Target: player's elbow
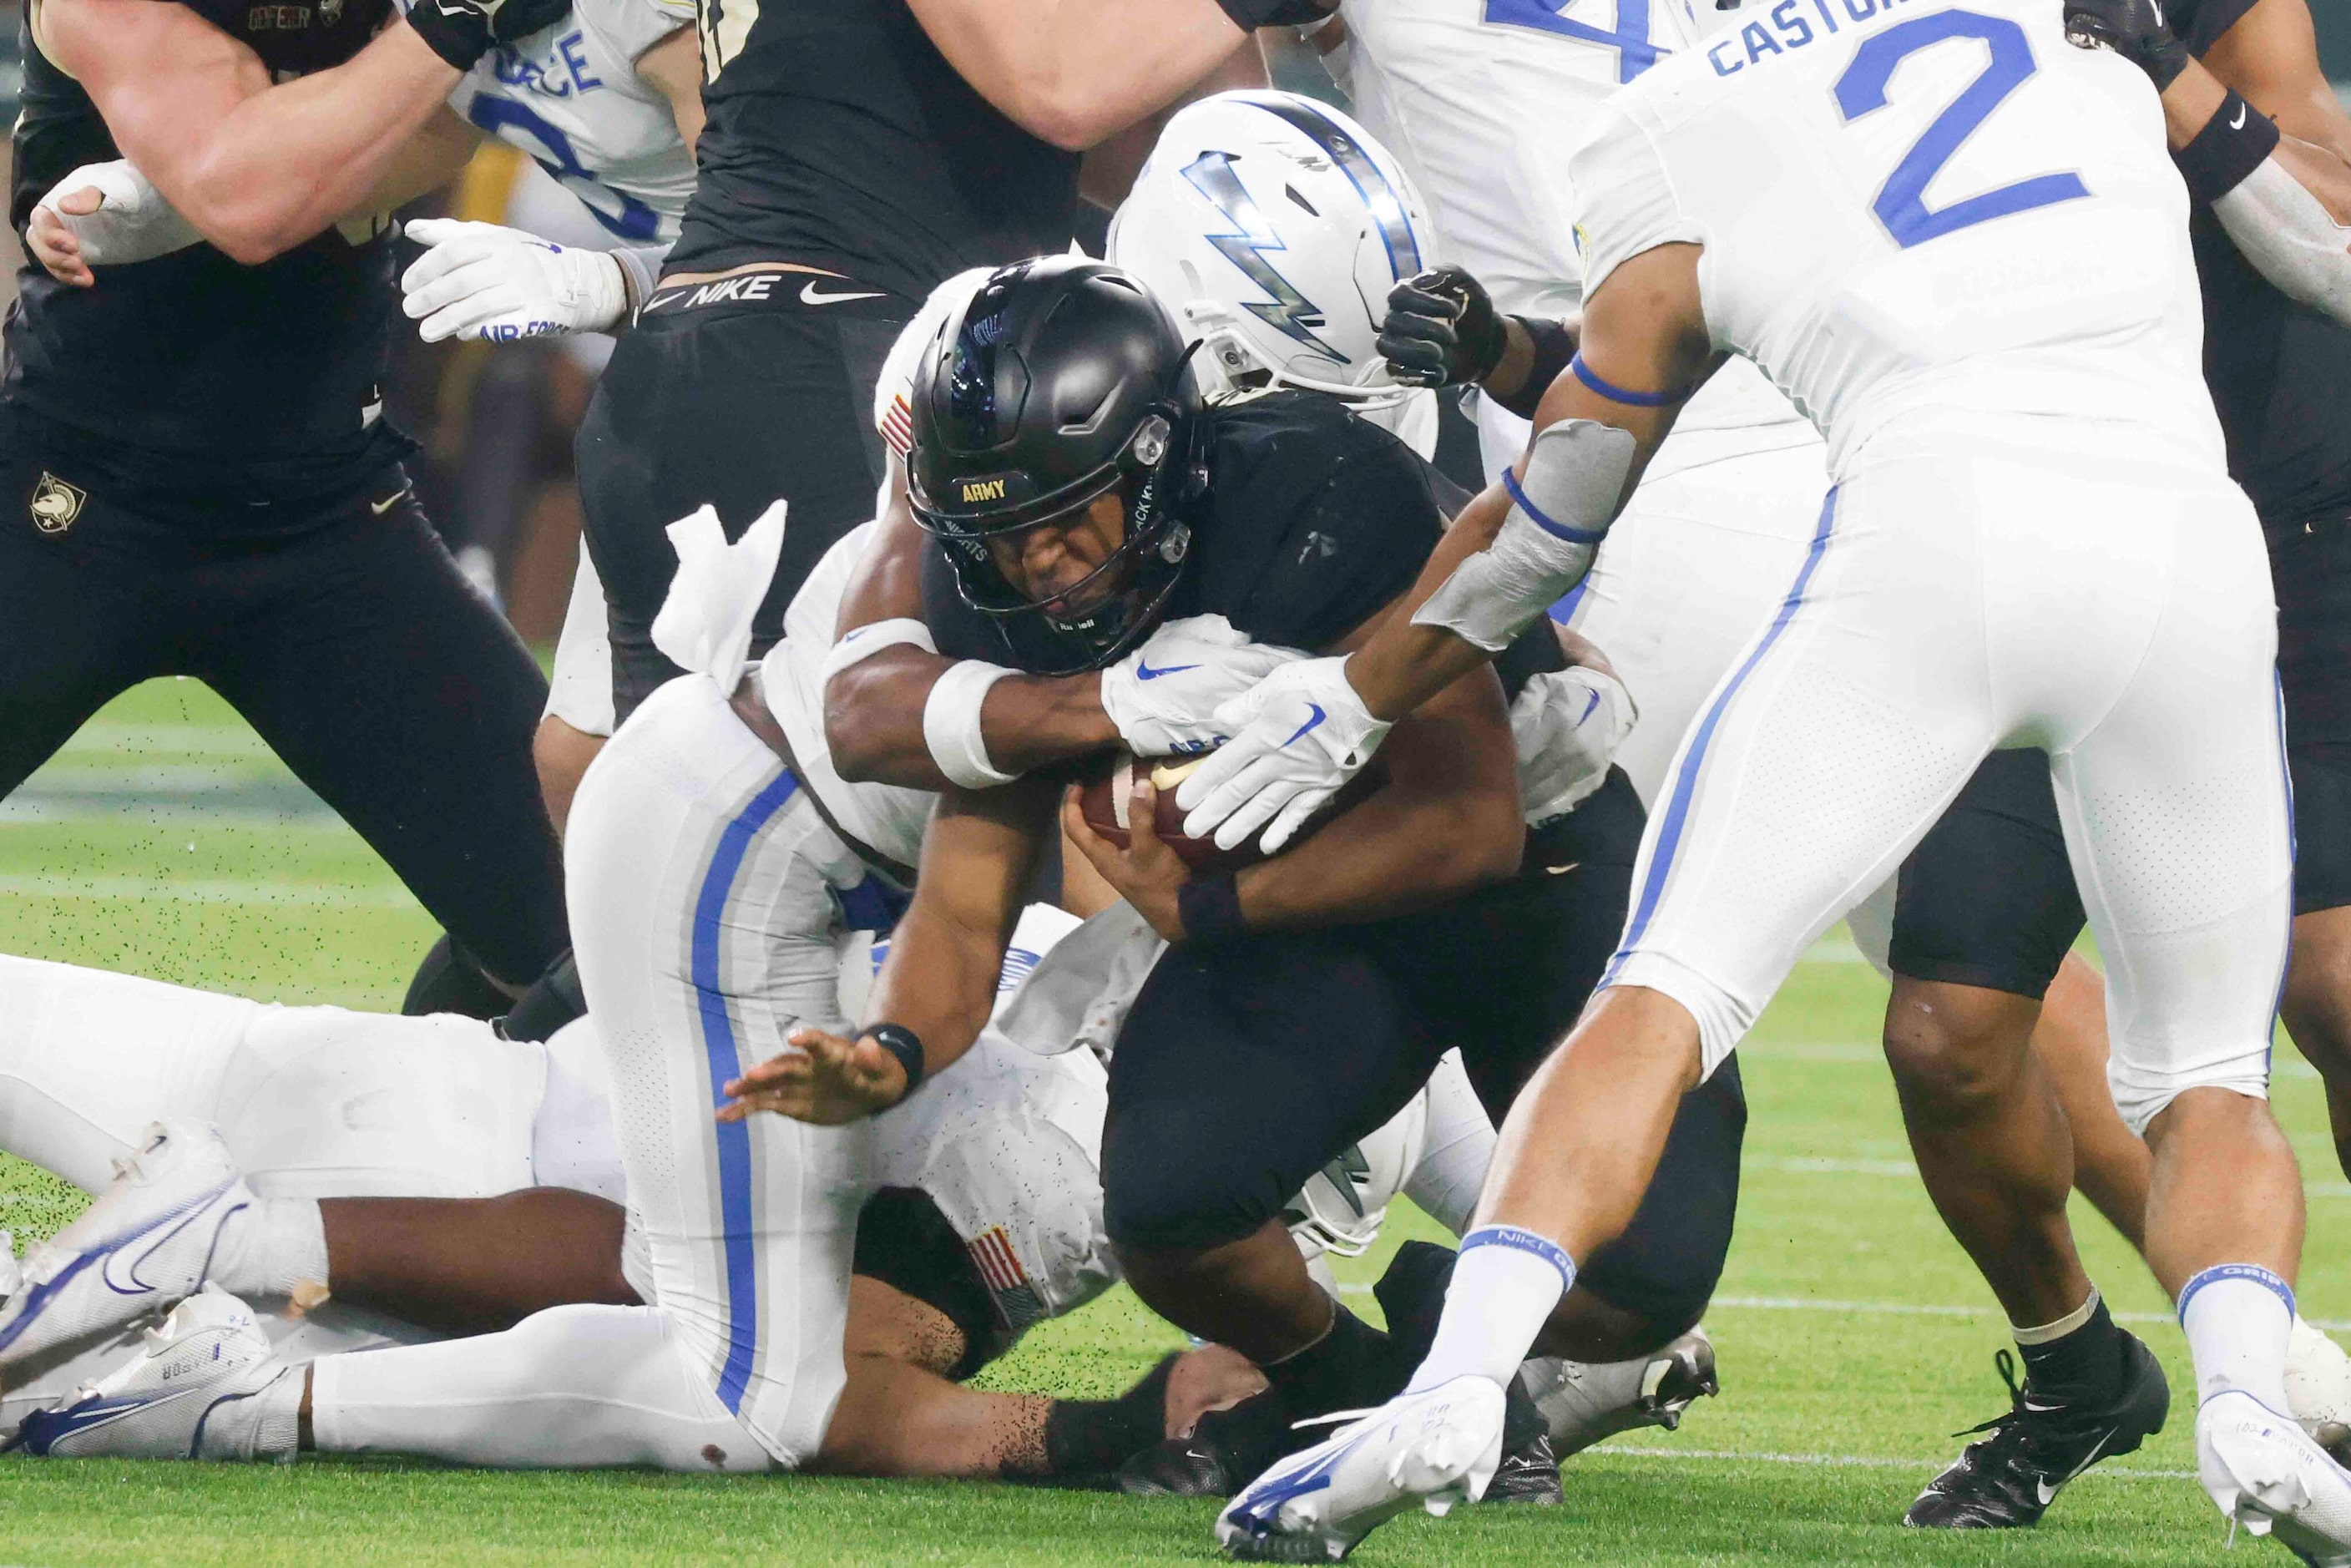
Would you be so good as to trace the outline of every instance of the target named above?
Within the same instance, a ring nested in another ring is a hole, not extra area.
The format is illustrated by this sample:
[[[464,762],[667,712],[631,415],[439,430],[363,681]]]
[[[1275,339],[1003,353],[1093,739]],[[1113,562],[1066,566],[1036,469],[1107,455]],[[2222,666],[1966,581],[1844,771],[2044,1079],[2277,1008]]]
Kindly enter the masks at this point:
[[[888,707],[878,706],[858,688],[863,685],[851,670],[835,676],[826,688],[822,714],[827,747],[835,771],[847,783],[900,784],[911,788],[935,788],[926,748],[923,745],[918,707],[911,743],[920,754],[911,777],[905,747],[892,732]]]
[[[1126,123],[1102,100],[1081,85],[1048,84],[1025,96],[1021,110],[1012,116],[1031,134],[1062,151],[1081,153],[1113,135]]]

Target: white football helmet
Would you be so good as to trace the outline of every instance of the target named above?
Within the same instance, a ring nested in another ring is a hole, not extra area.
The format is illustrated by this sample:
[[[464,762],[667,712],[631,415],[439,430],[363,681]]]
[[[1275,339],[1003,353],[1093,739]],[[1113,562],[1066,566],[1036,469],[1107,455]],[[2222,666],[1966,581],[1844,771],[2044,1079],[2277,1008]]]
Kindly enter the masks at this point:
[[[1393,1119],[1360,1143],[1351,1146],[1311,1177],[1286,1207],[1283,1218],[1310,1265],[1325,1253],[1352,1258],[1364,1254],[1377,1239],[1387,1208],[1418,1165],[1425,1145],[1427,1114],[1427,1092],[1424,1089]]]
[[[1393,407],[1416,390],[1394,383],[1374,344],[1391,287],[1434,264],[1426,210],[1398,162],[1349,117],[1314,99],[1279,90],[1247,90],[1215,94],[1172,117],[1109,230],[1108,260],[1143,280],[1203,349],[1194,361],[1204,392],[1234,391],[1260,374],[1272,384],[1327,392],[1362,407]]]

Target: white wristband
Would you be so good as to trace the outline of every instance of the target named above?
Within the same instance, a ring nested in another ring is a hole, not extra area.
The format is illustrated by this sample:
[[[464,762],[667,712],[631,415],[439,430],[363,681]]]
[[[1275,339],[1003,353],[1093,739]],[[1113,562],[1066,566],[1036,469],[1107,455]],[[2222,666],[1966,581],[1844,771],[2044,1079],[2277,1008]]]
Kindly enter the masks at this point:
[[[893,646],[911,645],[935,656],[937,653],[935,642],[924,621],[913,618],[893,618],[853,628],[832,645],[820,670],[820,686],[825,686],[838,674]]]
[[[1017,672],[979,661],[963,660],[951,666],[935,684],[925,706],[924,726],[926,747],[942,774],[956,785],[971,790],[1008,784],[1018,776],[998,771],[987,755],[980,716],[987,692],[999,680]]]

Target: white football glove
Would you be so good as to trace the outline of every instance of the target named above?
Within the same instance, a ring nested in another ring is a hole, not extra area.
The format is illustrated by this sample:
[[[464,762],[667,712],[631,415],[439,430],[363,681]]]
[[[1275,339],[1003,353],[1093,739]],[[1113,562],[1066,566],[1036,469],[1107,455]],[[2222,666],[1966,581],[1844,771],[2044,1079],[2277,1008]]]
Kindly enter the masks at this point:
[[[1219,706],[1242,695],[1280,665],[1303,657],[1295,652],[1253,643],[1219,614],[1207,614],[1163,623],[1138,649],[1103,670],[1101,678],[1101,702],[1128,748],[1139,758],[1198,752],[1224,742],[1231,732],[1215,717]]]
[[[407,225],[407,236],[430,247],[402,276],[403,312],[419,322],[422,340],[434,343],[452,337],[503,342],[564,333],[610,330],[624,319],[630,308],[622,265],[605,252],[563,246],[496,225],[426,218]]]
[[[174,209],[153,184],[126,160],[81,165],[64,177],[36,204],[48,210],[78,242],[80,260],[90,266],[124,265],[152,259],[203,242],[203,235]],[[78,215],[64,212],[57,204],[69,193],[90,189],[98,190],[102,203],[95,213]]]
[[[1536,826],[1565,814],[1601,787],[1615,753],[1638,716],[1627,688],[1612,674],[1583,665],[1531,677],[1511,705],[1511,716],[1526,822]]]
[[[1179,788],[1177,803],[1188,811],[1184,831],[1192,837],[1207,836],[1213,828],[1218,847],[1234,849],[1263,827],[1265,852],[1276,852],[1368,762],[1394,726],[1372,716],[1345,675],[1345,657],[1324,657],[1285,664],[1255,687],[1221,706],[1215,717],[1230,729],[1234,737],[1202,761]]]

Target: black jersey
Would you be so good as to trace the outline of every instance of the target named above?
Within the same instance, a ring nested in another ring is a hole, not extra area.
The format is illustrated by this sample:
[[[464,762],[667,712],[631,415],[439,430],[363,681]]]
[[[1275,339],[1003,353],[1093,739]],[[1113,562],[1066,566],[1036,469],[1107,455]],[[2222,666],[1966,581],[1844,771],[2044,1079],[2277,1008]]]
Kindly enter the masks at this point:
[[[1077,157],[1029,135],[991,107],[942,57],[902,0],[700,0],[708,120],[697,148],[698,180],[670,262],[677,271],[709,271],[762,259],[788,259],[838,271],[860,282],[917,301],[953,273],[1068,249],[1077,211]]]
[[[2267,527],[2273,529],[2317,517],[2351,514],[2351,329],[2278,292],[2244,257],[2208,207],[2199,206],[2190,231],[2205,309],[2205,372],[2225,432],[2231,474],[2247,490]],[[2166,10],[2178,35],[2199,57],[2252,8],[2256,0],[2171,0]]]
[[[100,269],[94,287],[68,288],[29,263],[20,274],[20,301],[6,321],[6,369],[0,406],[42,422],[49,444],[87,448],[92,468],[156,497],[262,501],[310,499],[372,482],[378,470],[411,447],[376,415],[394,314],[389,306],[394,260],[386,225],[332,229],[260,267],[246,267],[203,243],[144,263]],[[15,130],[11,220],[21,237],[35,203],[74,167],[121,156],[88,94],[38,50],[28,11],[21,32],[25,73],[21,113]],[[184,5],[253,48],[279,77],[330,68],[357,53],[392,13],[392,0],[157,0]]]
[[[1166,621],[1217,612],[1254,642],[1312,652],[1327,649],[1410,589],[1447,527],[1442,476],[1398,440],[1323,393],[1281,390],[1213,405],[1208,488],[1186,518],[1192,532],[1185,572],[1169,600]],[[925,614],[942,653],[1040,669],[1060,668],[1068,650],[1022,637],[1033,617],[996,622],[963,603],[946,556],[934,541],[924,562]],[[1564,660],[1547,623],[1540,622],[1496,663],[1507,690],[1514,693],[1530,674],[1562,667]]]

